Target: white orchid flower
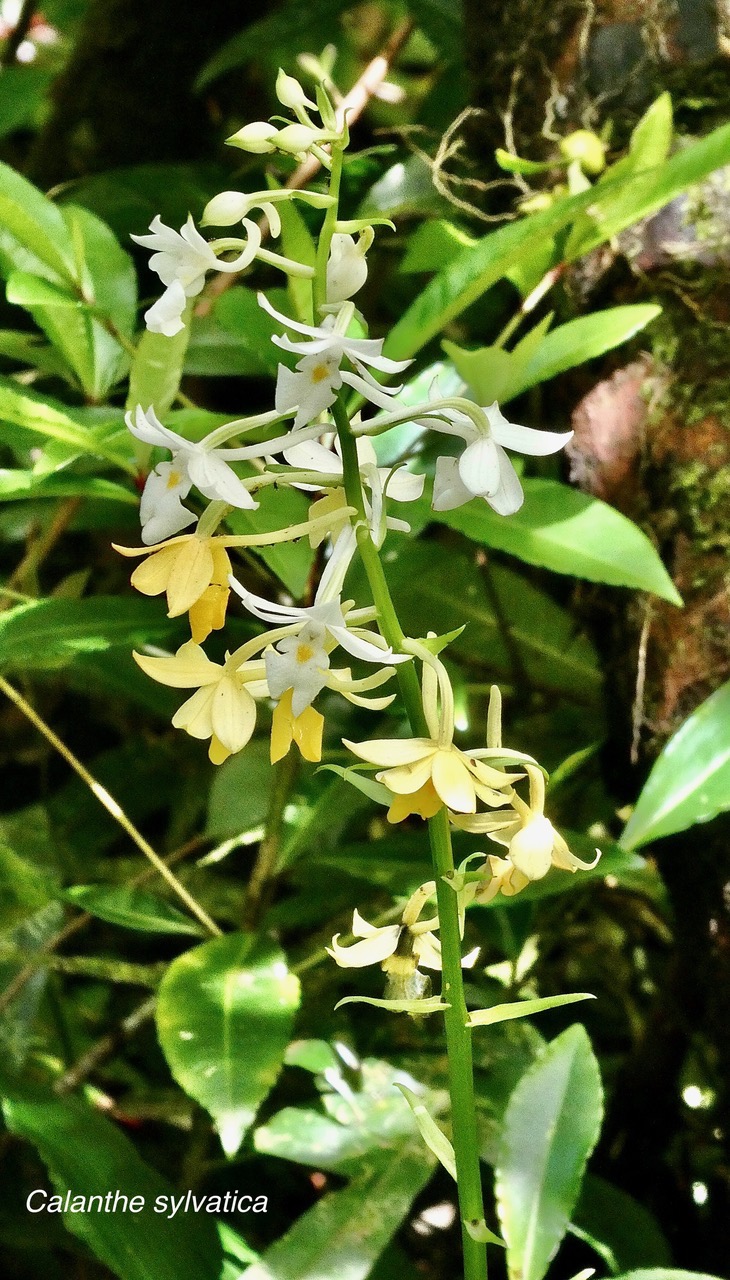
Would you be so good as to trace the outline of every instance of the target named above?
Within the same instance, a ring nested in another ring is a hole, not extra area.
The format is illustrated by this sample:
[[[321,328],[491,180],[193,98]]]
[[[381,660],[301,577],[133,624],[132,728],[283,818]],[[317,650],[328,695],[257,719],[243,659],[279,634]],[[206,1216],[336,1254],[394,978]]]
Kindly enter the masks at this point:
[[[242,219],[248,240],[220,240],[210,243],[201,236],[190,215],[179,233],[164,223],[157,214],[150,224],[149,234],[130,236],[136,243],[151,250],[150,268],[157,273],[166,289],[162,296],[145,314],[145,321],[150,331],[172,336],[184,327],[182,316],[187,298],[194,297],[202,291],[207,271],[238,272],[251,263],[261,245],[261,232],[255,223],[247,219]],[[220,260],[216,253],[234,248],[240,248],[243,243],[243,250],[235,260],[227,262]]]
[[[326,292],[328,305],[340,303],[352,297],[366,282],[368,271],[366,253],[372,244],[374,236],[372,228],[366,228],[357,239],[347,233],[336,233],[332,236],[326,274]]]
[[[425,920],[420,919],[424,906],[436,893],[435,881],[429,881],[417,888],[404,905],[400,923],[378,927],[371,925],[356,909],[353,915],[352,934],[358,941],[348,946],[339,945],[339,934],[335,935],[327,951],[339,966],[345,968],[364,967],[378,962],[389,977],[401,978],[401,969],[414,969],[418,966],[436,971],[442,969],[441,946],[435,932],[439,926],[438,916]],[[478,956],[478,947],[462,959],[462,967],[471,967]]]
[[[240,457],[242,450],[217,448],[213,439],[215,433],[199,442],[191,442],[163,425],[151,406],[146,412],[138,405],[133,414],[129,411],[125,416],[126,425],[135,438],[145,443],[169,449],[172,454],[172,463],[160,463],[149,475],[143,493],[140,511],[143,543],[149,545],[172,536],[195,519],[182,505],[180,499],[186,497],[193,485],[207,498],[222,501],[242,509],[256,509],[257,503],[228,463],[227,459]]]
[[[558,433],[537,430],[509,422],[501,412],[496,401],[480,410],[486,421],[483,430],[465,413],[450,408],[439,410],[443,418],[418,418],[419,424],[450,435],[460,436],[467,445],[460,457],[440,457],[437,461],[434,481],[433,504],[434,510],[445,511],[461,506],[475,497],[483,497],[494,510],[503,515],[514,514],[522,504],[524,496],[520,480],[506,452],[505,447],[524,454],[543,456],[557,452],[572,438],[572,432]]]
[[[287,606],[267,600],[247,590],[233,575],[229,584],[240,597],[246,609],[261,620],[278,627],[290,625],[292,634],[298,634],[307,624],[313,624],[324,632],[338,645],[353,656],[367,662],[394,664],[408,660],[408,655],[396,655],[380,636],[368,630],[355,626],[348,626],[341,600],[342,583],[356,546],[354,529],[348,527],[339,536],[321,579],[313,604],[308,607]]]
[[[280,364],[277,378],[275,405],[280,413],[297,407],[294,429],[310,423],[332,405],[343,382],[381,408],[392,409],[392,396],[401,391],[400,387],[390,388],[381,386],[369,372],[369,368],[388,374],[400,372],[412,361],[394,361],[382,355],[383,340],[350,338],[345,333],[355,310],[352,303],[344,303],[337,313],[326,315],[321,326],[306,325],[291,319],[276,310],[263,295],[259,293],[258,300],[263,309],[285,327],[303,336],[307,341],[295,341],[286,336],[273,336],[272,341],[283,350],[301,356],[294,371]],[[350,363],[352,369],[340,368],[344,359]]]
[[[356,444],[361,476],[371,495],[368,512],[371,535],[376,546],[381,546],[387,529],[409,532],[411,527],[407,522],[385,515],[385,495],[397,502],[417,501],[423,491],[425,476],[412,473],[402,466],[396,469],[378,466],[376,453],[371,441],[363,436],[358,438]],[[340,441],[335,439],[334,451],[316,440],[305,441],[283,451],[283,457],[290,466],[329,477],[343,477]],[[302,488],[316,488],[316,485],[297,485]]]
[[[327,630],[322,622],[312,620],[305,623],[296,635],[288,635],[282,638],[278,644],[265,652],[266,678],[272,698],[279,700],[287,690],[292,689],[292,715],[297,718],[310,704],[327,684],[330,661],[326,646]]]

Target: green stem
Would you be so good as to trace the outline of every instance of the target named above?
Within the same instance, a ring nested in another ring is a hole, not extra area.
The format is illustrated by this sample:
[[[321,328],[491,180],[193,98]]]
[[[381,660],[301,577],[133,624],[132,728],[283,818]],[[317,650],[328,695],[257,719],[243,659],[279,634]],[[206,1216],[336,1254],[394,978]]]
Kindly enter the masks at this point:
[[[469,1235],[465,1223],[479,1223],[484,1217],[481,1183],[471,1043],[464,992],[457,896],[449,882],[455,871],[447,813],[443,808],[427,823],[436,882],[442,957],[443,993],[449,1007],[444,1013],[452,1120],[452,1134],[456,1163],[459,1204],[462,1226],[465,1280],[485,1280],[487,1273],[486,1246]],[[382,635],[395,651],[404,652],[404,634],[397,615],[377,549],[371,539],[361,484],[356,445],[343,401],[338,398],[332,410],[340,441],[347,501],[357,512],[355,523],[358,546],[378,614],[378,621]],[[422,707],[420,686],[414,662],[398,665],[397,672],[401,693],[415,736],[430,736]]]
[[[331,169],[329,187],[329,193],[333,198],[333,203],[328,207],[318,241],[317,249],[315,277],[313,283],[313,294],[315,317],[319,316],[318,308],[326,302],[326,271],[332,237],[336,229],[338,214],[339,195],[343,164],[343,152],[341,147],[333,144],[331,156]]]

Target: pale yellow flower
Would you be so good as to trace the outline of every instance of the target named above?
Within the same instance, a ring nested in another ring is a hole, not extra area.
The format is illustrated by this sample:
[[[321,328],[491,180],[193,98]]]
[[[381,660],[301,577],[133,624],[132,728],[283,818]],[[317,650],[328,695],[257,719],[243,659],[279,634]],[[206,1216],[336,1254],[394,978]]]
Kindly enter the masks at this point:
[[[300,714],[295,716],[292,709],[293,688],[288,688],[281,697],[274,710],[272,718],[270,753],[271,763],[275,763],[287,755],[293,742],[297,745],[303,758],[311,762],[318,762],[321,758],[324,717],[309,704]]]
[[[514,812],[510,821],[486,832],[492,840],[507,847],[506,859],[490,855],[488,859],[492,878],[477,890],[476,901],[483,903],[490,901],[501,891],[507,897],[519,892],[532,882],[543,878],[552,866],[574,873],[578,870],[589,870],[595,867],[601,855],[597,849],[593,862],[584,862],[571,852],[565,840],[544,815],[545,781],[541,770],[534,765],[525,765],[530,787],[530,802],[528,806],[516,793],[509,798]]]
[[[150,596],[166,593],[169,617],[175,617],[189,611],[194,642],[200,643],[214,630],[223,627],[230,588],[228,584],[231,568],[229,556],[220,539],[193,534],[177,536],[153,547],[128,548],[115,545],[115,550],[126,556],[143,556],[147,558],[132,573],[131,585],[143,594]]]
[[[241,663],[235,655],[223,664],[212,662],[195,642],[189,641],[182,645],[174,656],[155,657],[134,653],[135,660],[144,672],[162,684],[177,688],[194,688],[194,692],[173,716],[173,727],[184,729],[190,736],[202,740],[210,739],[209,757],[214,764],[220,764],[247,745],[253,734],[256,722],[256,700],[268,696],[263,661]]]
[[[413,797],[418,802],[407,811],[417,813],[424,802],[432,809],[434,803],[431,793],[422,789],[430,782],[440,804],[458,813],[476,813],[477,799],[494,808],[506,802],[502,791],[511,785],[513,778],[458,749],[453,743],[430,738],[376,740],[360,743],[343,740],[345,745],[362,760],[380,766],[382,771],[375,776],[395,795]],[[401,805],[396,811],[399,815],[405,806]]]

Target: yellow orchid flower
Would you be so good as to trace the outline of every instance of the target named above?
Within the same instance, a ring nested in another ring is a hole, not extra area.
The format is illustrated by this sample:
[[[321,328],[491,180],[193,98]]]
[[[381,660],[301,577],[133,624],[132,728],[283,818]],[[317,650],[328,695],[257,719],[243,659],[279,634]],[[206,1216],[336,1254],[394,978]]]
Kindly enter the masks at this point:
[[[228,580],[232,570],[230,559],[221,539],[193,534],[176,537],[151,547],[131,548],[115,545],[114,549],[127,557],[146,556],[145,560],[133,571],[130,584],[143,594],[150,596],[166,593],[169,617],[175,617],[189,611],[193,640],[200,645],[212,631],[224,626],[227,603],[230,592]]]
[[[453,744],[454,722],[453,691],[443,664],[418,642],[409,642],[408,648],[423,660],[422,698],[424,713],[431,736],[402,739],[387,739],[358,743],[343,739],[344,745],[365,762],[381,766],[381,772],[375,776],[396,796],[387,816],[395,823],[413,812],[429,818],[443,806],[456,813],[471,814],[476,812],[478,800],[493,808],[507,803],[503,791],[512,785],[515,778],[479,759],[483,751],[464,752]]]
[[[177,688],[194,688],[194,692],[172,717],[173,727],[184,729],[192,737],[203,740],[210,739],[209,757],[214,764],[220,764],[247,745],[254,732],[256,721],[256,699],[269,697],[263,660],[241,663],[238,654],[228,655],[224,665],[209,660],[201,647],[191,640],[182,645],[173,657],[153,657],[133,652],[134,659],[145,673],[162,684]]]
[[[283,693],[273,712],[270,751],[271,764],[275,763],[287,755],[293,741],[297,746],[303,758],[311,762],[321,761],[324,717],[309,704],[299,715],[294,715],[292,707],[294,689],[290,688]]]
[[[572,853],[564,839],[544,815],[545,781],[542,771],[534,765],[526,764],[525,769],[529,779],[530,801],[527,805],[516,793],[509,798],[513,809],[510,821],[485,831],[491,839],[508,847],[506,859],[490,855],[488,860],[492,878],[476,892],[476,901],[482,903],[490,902],[500,891],[507,897],[522,891],[530,882],[544,878],[551,866],[574,873],[578,870],[589,870],[595,867],[601,855],[597,849],[593,862],[584,862]]]

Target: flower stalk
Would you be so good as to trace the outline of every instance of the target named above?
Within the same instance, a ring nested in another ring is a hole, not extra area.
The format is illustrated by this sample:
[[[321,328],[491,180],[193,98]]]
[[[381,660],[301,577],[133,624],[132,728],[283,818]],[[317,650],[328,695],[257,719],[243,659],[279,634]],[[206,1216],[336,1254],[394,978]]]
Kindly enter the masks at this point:
[[[468,1227],[484,1221],[471,1041],[462,973],[462,953],[457,896],[449,882],[456,874],[447,812],[443,807],[427,822],[435,878],[442,956],[443,998],[448,1006],[444,1012],[452,1128],[462,1232],[465,1280],[484,1280],[487,1275],[486,1244],[470,1235]],[[343,402],[339,396],[332,409],[342,455],[345,491],[349,505],[354,508],[357,543],[377,611],[378,623],[383,637],[396,654],[406,652],[405,639],[378,552],[371,540],[360,476],[356,443]],[[413,735],[427,736],[429,732],[423,708],[419,683],[413,663],[402,663],[396,673]]]

